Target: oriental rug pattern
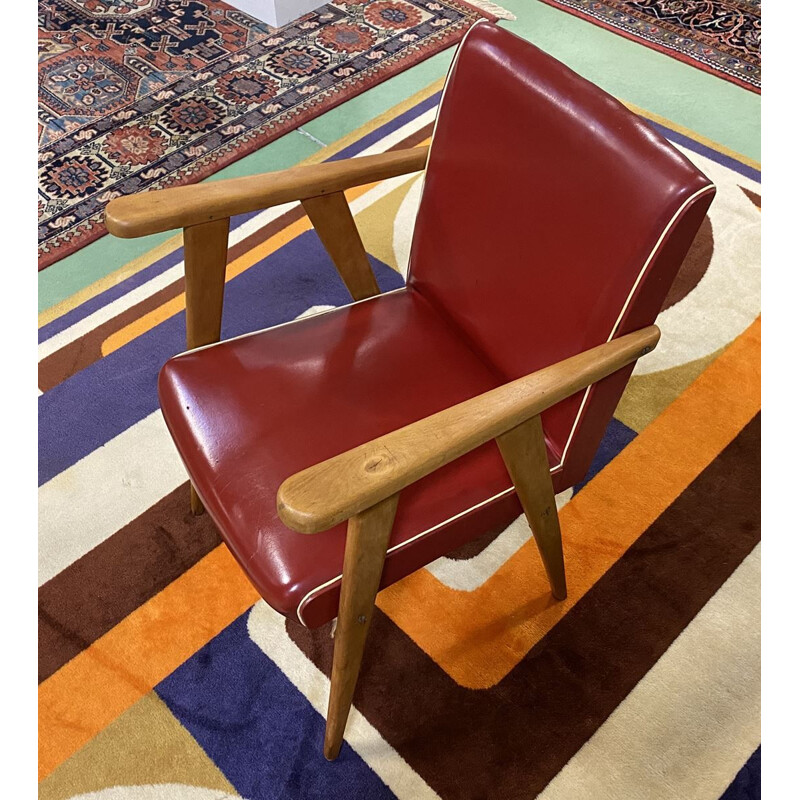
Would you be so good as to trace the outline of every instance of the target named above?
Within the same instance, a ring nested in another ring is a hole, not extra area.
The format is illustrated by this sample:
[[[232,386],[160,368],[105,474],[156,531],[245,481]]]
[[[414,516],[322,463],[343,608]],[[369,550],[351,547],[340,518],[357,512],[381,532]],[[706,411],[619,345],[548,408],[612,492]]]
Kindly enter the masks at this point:
[[[761,0],[541,0],[550,5],[564,10],[744,87],[761,92]]]
[[[329,3],[281,29],[274,29],[217,0],[39,0],[39,269],[48,265],[106,233],[101,217],[108,201],[119,195],[199,180],[336,105],[459,40],[473,22],[483,16],[495,18],[459,0],[355,0]]]

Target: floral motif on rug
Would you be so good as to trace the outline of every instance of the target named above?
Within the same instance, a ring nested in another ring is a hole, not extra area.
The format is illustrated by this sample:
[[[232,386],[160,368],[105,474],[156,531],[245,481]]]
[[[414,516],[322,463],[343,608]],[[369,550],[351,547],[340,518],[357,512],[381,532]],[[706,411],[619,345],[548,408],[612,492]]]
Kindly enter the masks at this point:
[[[102,218],[106,203],[118,195],[195,182],[374,85],[457,41],[483,13],[461,0],[345,0],[330,3],[277,30],[217,0],[39,0],[39,266],[40,270],[106,233]]]
[[[760,92],[761,50],[761,0],[542,0],[550,5],[569,12],[746,88]]]

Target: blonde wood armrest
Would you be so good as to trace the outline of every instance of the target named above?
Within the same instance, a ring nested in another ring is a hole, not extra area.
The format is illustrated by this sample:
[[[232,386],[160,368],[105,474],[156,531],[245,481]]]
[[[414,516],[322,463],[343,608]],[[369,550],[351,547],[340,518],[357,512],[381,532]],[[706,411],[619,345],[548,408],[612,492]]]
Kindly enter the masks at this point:
[[[187,348],[192,349],[220,340],[228,248],[228,236],[231,216],[296,201],[301,202],[344,283],[355,301],[379,294],[379,287],[344,194],[345,189],[424,169],[429,148],[421,147],[368,156],[296,167],[260,175],[139,193],[116,198],[107,205],[105,219],[109,233],[122,238],[133,238],[183,227]],[[203,512],[202,502],[192,486],[191,506],[195,515]]]
[[[106,226],[113,235],[123,238],[133,238],[178,228],[183,228],[228,218],[234,215],[262,209],[288,202],[331,194],[352,187],[424,169],[427,157],[428,147],[420,147],[374,155],[294,167],[271,173],[145,192],[116,198],[107,205],[105,216]]]
[[[397,493],[412,483],[490,440],[499,437],[553,405],[629,364],[654,349],[661,335],[657,326],[651,326],[586,351],[425,418],[294,474],[282,483],[277,494],[278,514],[287,526],[302,533],[311,534],[326,530]]]

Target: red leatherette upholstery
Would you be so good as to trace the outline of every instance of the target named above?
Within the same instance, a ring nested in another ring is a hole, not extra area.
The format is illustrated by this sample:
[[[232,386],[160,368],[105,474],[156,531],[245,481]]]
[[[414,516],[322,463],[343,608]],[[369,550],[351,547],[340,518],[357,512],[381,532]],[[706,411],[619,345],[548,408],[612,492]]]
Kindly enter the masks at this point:
[[[652,323],[711,200],[712,190],[698,196],[694,214],[690,198],[711,184],[683,155],[627,108],[531,44],[490,23],[479,23],[472,29],[454,62],[438,115],[412,247],[410,282],[455,323],[474,349],[509,381],[608,340],[613,335]],[[579,461],[576,481],[586,471],[626,382],[628,373],[609,381],[584,408],[585,423],[572,439],[564,469]],[[562,456],[582,398],[582,392],[543,414],[545,433],[553,450]],[[672,258],[649,264],[652,278],[640,283],[619,329],[614,328],[643,269],[676,214],[685,211],[680,224],[671,230]]]
[[[296,471],[499,385],[500,381],[469,349],[417,291],[403,290],[177,357],[166,364],[160,375],[159,392],[164,416],[201,498],[233,553],[264,598],[279,611],[291,617],[309,592],[341,574],[346,525],[311,537],[287,529],[277,515],[275,499],[279,485]],[[403,491],[389,547],[396,546],[512,486],[496,447],[491,443]],[[468,518],[388,554],[383,578],[385,586],[475,536],[474,520]],[[313,627],[337,615],[338,584],[308,599],[301,610],[302,621]],[[509,495],[500,516],[492,509],[481,530],[509,521],[521,512],[514,495]]]
[[[164,366],[158,384],[165,419],[195,486],[231,550],[265,600],[278,611],[314,627],[336,616],[346,525],[311,537],[288,530],[276,515],[276,491],[283,480],[299,470],[533,370],[653,321],[712,197],[709,181],[673,148],[617,102],[533,46],[488,23],[478,23],[461,44],[440,108],[412,250],[412,275],[407,288],[337,310],[178,356]],[[488,530],[510,522],[522,512],[494,443],[489,443],[402,492],[382,582],[383,587]],[[584,394],[568,399],[548,413],[545,420],[556,492],[581,479],[613,412],[630,370],[594,386],[576,424],[564,465],[559,465]]]

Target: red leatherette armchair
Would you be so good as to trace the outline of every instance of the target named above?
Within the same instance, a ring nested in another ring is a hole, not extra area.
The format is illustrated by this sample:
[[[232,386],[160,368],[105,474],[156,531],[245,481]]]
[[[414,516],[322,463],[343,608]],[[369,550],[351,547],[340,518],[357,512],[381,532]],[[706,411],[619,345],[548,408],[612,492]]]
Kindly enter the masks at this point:
[[[117,199],[108,206],[107,223],[113,234],[129,237],[182,226],[185,234],[188,342],[194,349],[167,362],[160,375],[159,392],[164,417],[193,483],[195,510],[208,509],[233,554],[265,600],[277,611],[310,627],[338,616],[324,754],[334,759],[339,751],[377,590],[525,511],[557,600],[567,593],[554,494],[578,482],[587,470],[637,359],[656,346],[659,333],[652,324],[714,195],[714,186],[684,156],[620,103],[529,43],[483,21],[463,39],[450,70],[429,153],[422,148]],[[232,214],[300,199],[357,303],[218,344],[229,219]],[[425,178],[405,288],[380,295],[342,190],[425,167]]]

